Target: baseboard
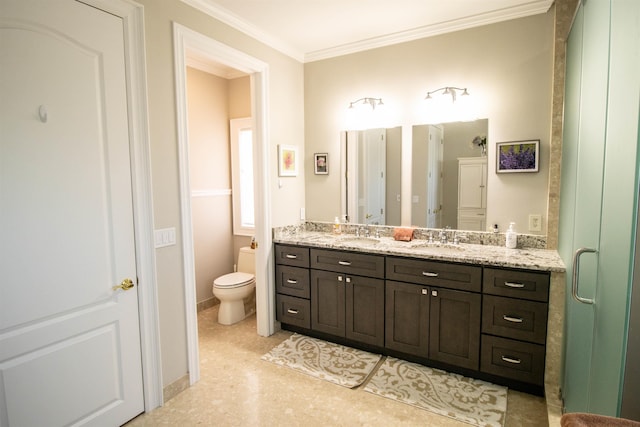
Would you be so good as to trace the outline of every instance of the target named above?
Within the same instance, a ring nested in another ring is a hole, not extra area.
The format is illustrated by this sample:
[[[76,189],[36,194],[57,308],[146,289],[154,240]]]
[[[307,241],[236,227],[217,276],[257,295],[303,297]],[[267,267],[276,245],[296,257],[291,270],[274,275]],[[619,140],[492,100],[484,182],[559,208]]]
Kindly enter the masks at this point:
[[[164,399],[163,400],[165,404],[167,402],[177,395],[188,388],[189,388],[190,384],[189,374],[187,374],[170,384],[163,388],[163,395]]]
[[[221,303],[220,302],[215,296],[205,300],[197,303],[197,311],[198,313],[204,310],[212,307]]]

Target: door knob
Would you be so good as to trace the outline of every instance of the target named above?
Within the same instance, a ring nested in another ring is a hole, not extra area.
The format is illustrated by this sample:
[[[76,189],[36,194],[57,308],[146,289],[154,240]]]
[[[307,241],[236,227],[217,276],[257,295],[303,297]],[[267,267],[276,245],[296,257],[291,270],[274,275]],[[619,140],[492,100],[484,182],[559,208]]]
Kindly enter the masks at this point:
[[[134,284],[132,280],[128,278],[125,278],[119,285],[113,286],[113,290],[121,289],[125,291],[130,289],[134,287]]]

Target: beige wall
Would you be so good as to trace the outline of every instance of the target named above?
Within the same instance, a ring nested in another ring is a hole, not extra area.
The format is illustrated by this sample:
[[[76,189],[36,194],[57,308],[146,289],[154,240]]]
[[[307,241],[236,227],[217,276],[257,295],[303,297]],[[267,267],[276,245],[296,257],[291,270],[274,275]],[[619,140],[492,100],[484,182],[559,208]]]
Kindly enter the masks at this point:
[[[261,60],[269,65],[269,76],[268,131],[271,180],[268,184],[272,195],[271,215],[273,226],[279,226],[297,221],[299,208],[304,205],[304,164],[300,176],[283,180],[282,188],[278,187],[276,156],[277,143],[299,145],[303,154],[304,127],[303,116],[303,66],[298,62],[176,0],[138,0],[145,8],[145,32],[149,117],[155,228],[175,227],[178,232],[176,245],[158,249],[156,255],[158,286],[158,296],[163,384],[167,386],[188,373],[186,335],[183,255],[181,250],[179,176],[176,128],[175,85],[173,62],[172,22],[176,22]]]
[[[551,94],[553,65],[554,13],[553,7],[548,13],[504,22],[305,64],[305,136],[307,159],[315,152],[328,152],[332,163],[329,168],[335,171],[339,161],[339,132],[346,127],[345,115],[348,103],[362,97],[382,97],[391,117],[384,127],[401,125],[410,133],[410,126],[427,122],[420,114],[423,110],[423,99],[428,91],[445,86],[466,86],[478,103],[478,117],[489,119],[488,146],[489,166],[487,224],[497,223],[505,230],[509,221],[516,221],[519,231],[526,231],[529,213],[540,213],[546,223],[551,123]],[[541,140],[540,173],[495,175],[495,142],[530,139]],[[339,213],[339,176],[318,177],[307,171],[306,193],[332,195],[331,199],[307,197],[307,219],[330,220]]]
[[[187,67],[187,98],[189,141],[190,183],[192,191],[191,201],[196,289],[196,301],[201,302],[212,298],[212,282],[216,277],[233,271],[232,211],[231,195],[227,193],[231,188],[230,152],[229,137],[229,80],[198,70]]]
[[[213,298],[212,283],[216,277],[232,272],[241,246],[249,245],[251,238],[247,236],[238,236],[233,234],[232,216],[232,195],[220,195],[231,190],[231,170],[229,128],[229,120],[237,118],[251,117],[251,95],[250,78],[247,76],[229,80],[192,68],[187,68],[187,93],[189,136],[190,182],[192,191],[205,191],[205,196],[192,196],[192,211],[196,289],[196,298],[199,303]]]

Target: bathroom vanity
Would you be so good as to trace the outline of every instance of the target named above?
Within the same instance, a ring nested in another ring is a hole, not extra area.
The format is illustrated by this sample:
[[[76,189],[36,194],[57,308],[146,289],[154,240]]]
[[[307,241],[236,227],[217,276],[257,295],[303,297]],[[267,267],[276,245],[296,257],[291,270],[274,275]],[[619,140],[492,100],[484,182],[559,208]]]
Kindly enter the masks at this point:
[[[291,233],[277,233],[274,237],[276,284],[276,317],[285,329],[471,376],[539,395],[544,394],[551,273],[564,271],[564,267],[556,252],[542,249],[507,249],[503,247],[475,244],[444,245],[423,240],[399,242],[390,237],[358,237],[319,232],[298,231]]]

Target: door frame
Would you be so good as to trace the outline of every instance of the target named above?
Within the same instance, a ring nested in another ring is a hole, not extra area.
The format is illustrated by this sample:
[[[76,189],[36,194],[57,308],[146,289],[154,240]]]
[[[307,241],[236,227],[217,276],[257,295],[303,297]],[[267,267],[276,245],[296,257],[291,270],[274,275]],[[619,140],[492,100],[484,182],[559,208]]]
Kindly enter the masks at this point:
[[[190,385],[198,381],[200,376],[198,344],[196,287],[195,280],[195,263],[191,208],[191,192],[189,176],[187,95],[186,88],[186,59],[188,50],[198,52],[203,57],[249,74],[251,78],[251,91],[252,115],[254,122],[254,161],[255,167],[254,186],[256,190],[255,199],[256,238],[259,243],[256,253],[256,301],[257,333],[262,336],[272,335],[275,331],[275,307],[274,278],[272,254],[271,216],[269,176],[268,99],[269,65],[260,60],[173,21],[174,57],[180,188],[182,247],[184,264],[185,310],[187,330],[187,353]]]
[[[146,57],[144,37],[144,9],[142,5],[129,0],[77,0],[83,3],[119,17],[123,20],[124,31],[127,95],[130,147],[133,200],[133,215],[139,308],[144,404],[146,413],[162,405],[163,401],[162,372],[160,351],[158,302],[155,251],[153,232],[153,208],[148,120],[146,69]]]

